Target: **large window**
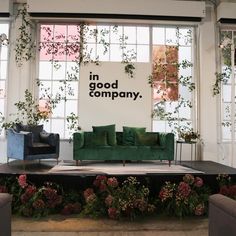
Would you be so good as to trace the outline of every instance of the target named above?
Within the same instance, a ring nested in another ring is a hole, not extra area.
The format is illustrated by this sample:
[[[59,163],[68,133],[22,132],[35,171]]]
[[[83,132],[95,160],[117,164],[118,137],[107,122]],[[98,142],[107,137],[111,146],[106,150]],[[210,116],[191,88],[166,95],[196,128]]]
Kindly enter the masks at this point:
[[[221,43],[220,41],[221,49],[221,71],[218,75],[218,78],[221,79],[222,84],[221,89],[221,131],[221,135],[222,141],[230,141],[235,140],[235,129],[235,105],[236,87],[235,80],[236,76],[235,69],[236,63],[235,58],[236,54],[236,30],[230,29],[232,30],[221,30]]]
[[[194,28],[190,27],[162,26],[161,27],[157,26],[152,28],[152,53],[153,75],[152,79],[153,91],[153,130],[166,132],[167,131],[177,132],[181,130],[188,130],[196,127],[194,121],[195,116],[194,95],[195,86],[194,79],[194,33]]]
[[[0,113],[5,116],[5,107],[6,89],[7,76],[8,60],[8,43],[7,43],[9,28],[9,24],[5,23],[0,23]]]
[[[40,46],[38,75],[39,83],[39,93],[40,97],[46,92],[52,97],[61,97],[60,101],[53,112],[50,116],[50,122],[46,124],[45,128],[51,131],[59,132],[62,138],[68,138],[69,134],[66,117],[72,112],[79,116],[78,104],[79,94],[79,74],[80,66],[87,62],[106,61],[110,61],[128,63],[140,62],[153,64],[153,70],[149,72],[152,76],[153,98],[153,131],[169,131],[183,126],[193,127],[194,111],[193,107],[194,90],[195,86],[194,81],[194,55],[193,44],[194,27],[160,26],[143,26],[99,24],[95,25],[80,24],[76,25],[66,24],[40,24]],[[47,103],[47,99],[41,99],[42,106]]]
[[[70,115],[71,113],[78,114],[78,82],[79,78],[77,58],[79,58],[80,51],[79,48],[80,44],[79,31],[79,27],[75,25],[41,25],[40,30],[40,41],[39,43],[40,47],[39,62],[39,74],[38,78],[40,83],[39,90],[39,98],[44,98],[39,100],[42,109],[45,109],[45,103],[47,103],[47,97],[59,101],[55,106],[52,114],[49,114],[50,118],[48,123],[45,124],[45,129],[54,132],[60,133],[61,138],[69,138],[69,131],[67,127],[66,117]]]

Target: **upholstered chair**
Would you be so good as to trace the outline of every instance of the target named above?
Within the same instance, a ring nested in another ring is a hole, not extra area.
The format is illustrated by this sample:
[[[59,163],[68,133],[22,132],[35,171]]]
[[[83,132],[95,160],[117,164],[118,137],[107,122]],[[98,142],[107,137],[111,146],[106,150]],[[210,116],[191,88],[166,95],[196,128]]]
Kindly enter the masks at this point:
[[[12,197],[10,194],[6,193],[0,193],[0,235],[6,236],[10,236],[11,234],[11,207]]]
[[[7,162],[10,159],[16,159],[25,161],[28,160],[34,160],[49,159],[53,158],[58,160],[59,156],[59,149],[60,141],[59,134],[53,133],[48,133],[43,130],[43,125],[33,126],[26,126],[17,124],[15,128],[11,128],[7,130]]]

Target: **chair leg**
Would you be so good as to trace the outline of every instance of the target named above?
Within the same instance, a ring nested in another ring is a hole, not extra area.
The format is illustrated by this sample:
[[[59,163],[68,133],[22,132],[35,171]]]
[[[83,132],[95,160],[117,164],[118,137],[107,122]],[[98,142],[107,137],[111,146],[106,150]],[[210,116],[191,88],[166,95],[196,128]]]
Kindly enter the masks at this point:
[[[123,166],[125,166],[125,160],[123,160]]]
[[[171,165],[171,160],[169,160],[169,168]]]
[[[80,165],[79,164],[79,160],[76,160],[76,166]]]

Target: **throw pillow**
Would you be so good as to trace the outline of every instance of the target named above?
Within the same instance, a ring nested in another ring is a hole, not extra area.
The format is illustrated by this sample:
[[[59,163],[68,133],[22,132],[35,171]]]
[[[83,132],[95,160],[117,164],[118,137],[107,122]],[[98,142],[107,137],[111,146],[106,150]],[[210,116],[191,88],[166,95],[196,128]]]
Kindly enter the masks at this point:
[[[108,145],[109,145],[113,146],[117,144],[116,138],[115,125],[116,124],[111,124],[113,125],[99,126],[94,126],[92,127],[94,132],[95,133],[97,134],[105,132],[107,133],[107,139]]]
[[[158,135],[155,133],[136,133],[135,140],[135,144],[139,146],[153,146],[158,144]]]
[[[33,136],[33,142],[40,142],[40,137],[39,135],[41,131],[42,133],[43,129],[43,125],[23,125],[19,123],[17,125],[16,123],[16,128],[18,131],[19,132],[21,131],[32,132]]]
[[[123,126],[123,145],[135,145],[135,134],[138,133],[145,133],[146,129],[147,128],[141,127],[131,127]]]
[[[85,146],[89,147],[100,146],[108,146],[107,141],[107,133],[105,132],[97,133],[89,132],[85,132],[84,135],[84,140]]]

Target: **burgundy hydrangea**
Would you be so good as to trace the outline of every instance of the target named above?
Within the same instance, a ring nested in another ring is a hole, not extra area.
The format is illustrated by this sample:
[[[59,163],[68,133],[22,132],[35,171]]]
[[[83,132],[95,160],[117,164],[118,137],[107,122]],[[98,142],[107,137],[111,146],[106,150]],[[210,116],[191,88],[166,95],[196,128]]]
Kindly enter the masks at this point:
[[[227,186],[225,185],[221,187],[219,192],[220,194],[228,196],[229,194],[229,190]]]
[[[107,185],[105,183],[101,182],[99,186],[99,190],[102,192],[106,191],[107,189]]]
[[[204,214],[205,208],[203,203],[200,204],[198,204],[195,208],[195,212],[194,210],[195,215],[200,216]]]
[[[107,177],[102,175],[98,175],[97,177],[96,175],[96,178],[93,183],[93,185],[99,188],[99,187],[101,184],[101,183],[105,184],[107,180]]]
[[[116,208],[110,207],[112,208],[108,208],[108,214],[109,218],[113,219],[117,219],[119,216],[119,212]]]
[[[85,199],[92,194],[94,194],[94,190],[91,188],[87,188],[83,193]]]
[[[173,189],[167,186],[165,186],[160,190],[159,195],[159,197],[163,203],[165,201],[168,199],[173,197]]]
[[[185,174],[184,178],[183,176],[183,181],[191,185],[192,184],[194,183],[194,176],[190,174]]]
[[[23,188],[24,188],[28,186],[27,182],[27,178],[26,175],[20,175],[18,178],[18,183],[22,189]]]
[[[108,195],[105,200],[105,203],[107,206],[111,206],[113,202],[114,198],[112,197],[114,196]]]
[[[108,178],[107,183],[107,185],[114,188],[118,186],[118,182],[116,178],[114,177],[110,177],[112,178]]]
[[[229,186],[229,193],[228,193],[230,197],[235,198],[236,196],[236,185],[233,185]]]
[[[88,202],[86,203],[93,202],[96,198],[96,196],[92,188],[88,188],[84,191],[83,195],[84,194],[85,201]]]
[[[61,212],[61,214],[66,215],[73,214],[77,214],[81,212],[81,204],[79,203],[67,203],[69,204],[65,205]]]
[[[47,200],[47,206],[51,208],[53,208],[60,204],[62,202],[62,198],[61,196],[57,194],[57,190],[53,189],[54,188],[47,187],[43,192]]]
[[[33,203],[33,207],[36,209],[44,209],[45,207],[45,203],[42,199],[38,199],[34,202]]]
[[[33,185],[28,185],[28,186],[25,191],[25,193],[31,197],[32,196],[37,192],[37,188]]]
[[[194,185],[197,187],[202,187],[203,186],[203,182],[202,178],[198,177],[196,177],[194,181]]]
[[[145,212],[145,210],[146,210],[148,205],[146,201],[143,199],[135,199],[134,205],[136,209],[137,208],[140,212]]]
[[[191,189],[188,183],[184,182],[180,182],[178,188],[178,193],[185,198],[187,198],[191,192]]]
[[[20,198],[22,203],[25,204],[29,201],[29,199],[33,197],[33,196],[37,191],[36,187],[32,185],[28,185],[28,186],[25,191],[21,196]]]

